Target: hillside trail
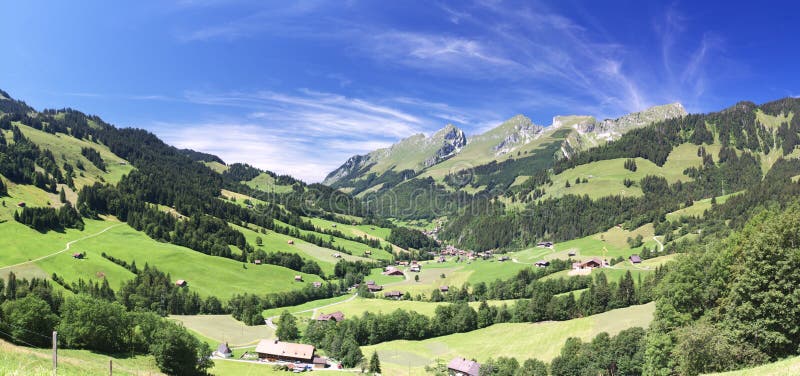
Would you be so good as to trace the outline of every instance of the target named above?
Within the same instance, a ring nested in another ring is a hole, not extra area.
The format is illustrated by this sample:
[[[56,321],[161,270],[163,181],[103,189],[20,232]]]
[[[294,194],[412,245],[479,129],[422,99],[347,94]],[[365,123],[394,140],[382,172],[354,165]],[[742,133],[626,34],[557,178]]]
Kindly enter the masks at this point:
[[[664,251],[664,247],[663,243],[659,240],[658,241],[657,236],[653,236],[653,240],[654,240],[658,243],[659,247],[660,248],[659,253],[662,253]]]
[[[322,306],[304,310],[295,312],[292,312],[292,314],[296,314],[308,312],[312,312],[312,319],[317,315],[317,310],[340,304],[349,302],[355,299],[358,295],[358,293],[354,293],[351,297],[343,301],[329,304]],[[275,315],[265,319],[265,324],[274,330],[277,330],[277,326],[273,323],[273,318],[279,317],[279,315]]]
[[[81,238],[76,239],[66,243],[65,248],[59,251],[53,253],[20,263],[12,265],[0,267],[0,270],[2,270],[40,261],[49,258],[67,251],[71,248],[72,245],[80,241],[95,237],[100,235],[110,230],[115,227],[122,225],[122,223],[110,226],[94,234],[88,235]]]

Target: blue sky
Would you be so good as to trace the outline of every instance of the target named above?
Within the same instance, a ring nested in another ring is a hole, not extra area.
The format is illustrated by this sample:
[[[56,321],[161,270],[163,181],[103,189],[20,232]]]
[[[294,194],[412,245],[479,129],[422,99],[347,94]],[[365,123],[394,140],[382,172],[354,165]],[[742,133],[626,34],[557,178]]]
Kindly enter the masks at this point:
[[[214,153],[230,162],[243,162],[317,182],[354,153],[364,153],[418,132],[430,133],[450,122],[474,135],[522,112],[537,124],[549,125],[554,115],[573,114],[615,117],[653,105],[679,101],[691,112],[715,111],[741,100],[764,101],[800,94],[797,40],[800,10],[796,2],[737,3],[628,1],[612,2],[583,1],[523,2],[485,1],[327,1],[240,1],[190,0],[119,2],[97,1],[15,1],[2,4],[0,88],[40,109],[70,107],[101,116],[114,125],[146,128],[173,145]]]

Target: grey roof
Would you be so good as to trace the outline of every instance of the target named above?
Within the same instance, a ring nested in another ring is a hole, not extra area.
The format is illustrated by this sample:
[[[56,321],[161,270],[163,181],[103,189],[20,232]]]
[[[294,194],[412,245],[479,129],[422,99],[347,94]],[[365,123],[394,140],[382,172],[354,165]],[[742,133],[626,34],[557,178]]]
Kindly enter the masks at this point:
[[[216,351],[222,354],[228,354],[232,353],[231,349],[228,347],[227,343],[220,343]]]
[[[478,376],[480,372],[480,364],[476,362],[462,358],[455,358],[448,364],[448,368],[458,372],[471,376]]]

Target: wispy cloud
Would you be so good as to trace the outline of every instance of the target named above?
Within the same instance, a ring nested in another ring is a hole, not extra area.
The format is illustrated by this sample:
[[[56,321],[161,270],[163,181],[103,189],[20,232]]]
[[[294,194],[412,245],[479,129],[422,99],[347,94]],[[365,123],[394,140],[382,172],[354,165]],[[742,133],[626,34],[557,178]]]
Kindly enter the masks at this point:
[[[150,128],[156,129],[169,142],[179,147],[185,147],[216,154],[229,162],[247,162],[262,168],[293,175],[308,181],[318,181],[355,153],[364,153],[390,145],[400,139],[422,131],[437,122],[428,118],[421,118],[389,105],[363,99],[307,90],[299,90],[292,95],[267,91],[247,93],[242,92],[215,94],[200,92],[187,92],[184,99],[191,103],[214,106],[239,108],[242,115],[195,123],[153,123]]]

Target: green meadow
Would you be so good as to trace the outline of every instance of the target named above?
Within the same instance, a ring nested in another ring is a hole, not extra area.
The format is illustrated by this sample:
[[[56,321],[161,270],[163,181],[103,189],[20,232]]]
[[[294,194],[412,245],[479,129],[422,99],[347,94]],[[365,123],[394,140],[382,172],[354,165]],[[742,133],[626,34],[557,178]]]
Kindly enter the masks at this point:
[[[368,355],[377,350],[382,362],[383,374],[388,375],[423,374],[423,366],[435,363],[437,359],[446,362],[455,357],[463,357],[480,361],[502,356],[518,358],[521,362],[526,357],[535,358],[548,362],[558,355],[565,340],[571,336],[587,341],[603,331],[613,335],[625,329],[633,327],[647,327],[652,320],[655,304],[650,303],[645,305],[636,306],[615,310],[592,316],[560,322],[518,323],[495,324],[489,327],[465,333],[461,333],[418,341],[397,340],[370,346],[363,346],[361,351]],[[527,354],[522,359],[519,354]]]

